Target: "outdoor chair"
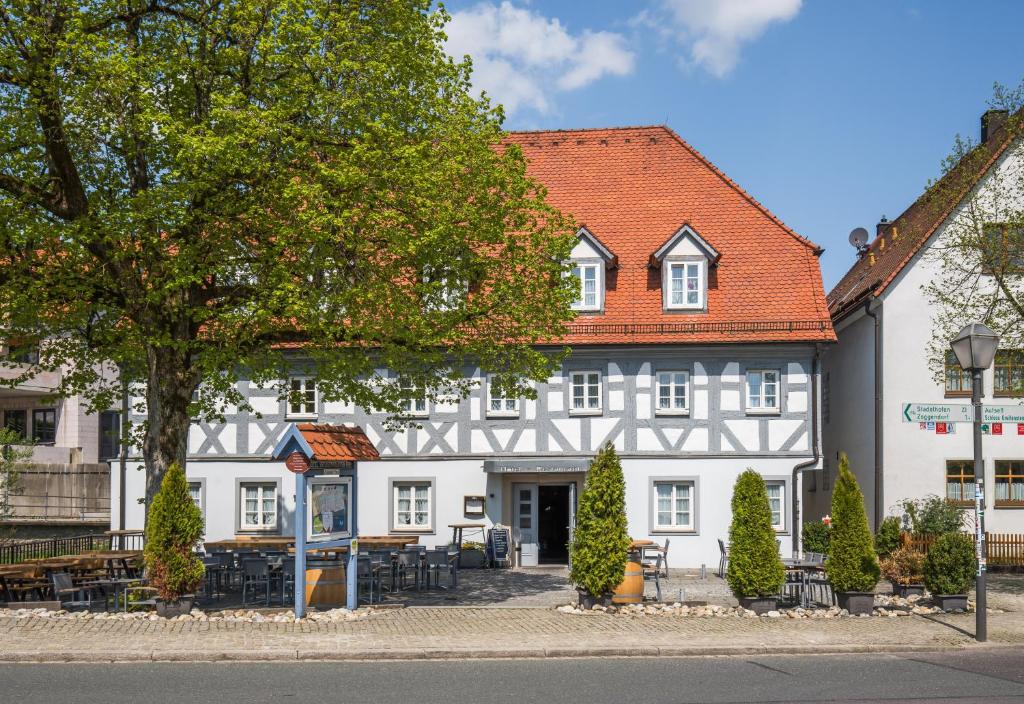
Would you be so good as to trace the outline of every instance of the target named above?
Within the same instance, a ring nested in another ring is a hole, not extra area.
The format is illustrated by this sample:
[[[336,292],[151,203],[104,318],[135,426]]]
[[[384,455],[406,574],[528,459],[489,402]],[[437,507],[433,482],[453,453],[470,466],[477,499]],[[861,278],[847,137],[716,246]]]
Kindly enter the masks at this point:
[[[718,576],[724,579],[726,571],[728,567],[728,563],[729,549],[722,539],[718,539],[718,543],[720,551],[720,559],[719,563]]]
[[[50,575],[55,599],[60,602],[62,608],[70,610],[77,607],[84,607],[87,611],[92,606],[95,589],[83,585],[75,586],[69,573],[65,572],[55,572]]]
[[[662,569],[662,555],[656,552],[654,562],[650,562],[642,558],[641,566],[642,576],[645,583],[648,581],[653,580],[655,584],[656,595],[656,599],[659,604],[662,600],[662,594],[660,582],[660,577]]]
[[[385,585],[390,592],[395,591],[395,584],[396,570],[392,555],[392,551],[388,549],[377,549],[368,551],[368,556],[373,563],[379,565],[380,569],[379,574],[379,585],[382,591]]]
[[[667,554],[669,548],[670,540],[666,538],[664,546],[656,544],[641,547],[641,556],[642,560],[656,559],[660,558],[661,572],[662,576],[668,578]]]
[[[457,554],[449,554],[447,547],[439,550],[431,550],[426,552],[426,578],[428,588],[430,584],[430,575],[433,574],[434,586],[440,587],[440,576],[442,571],[447,573],[447,588],[455,585],[456,576],[455,572],[456,568],[455,562],[457,558]]]
[[[242,605],[248,604],[249,591],[263,590],[267,606],[270,606],[270,583],[269,566],[266,560],[262,558],[250,558],[243,559],[241,572],[242,578]]]
[[[220,596],[221,588],[222,567],[221,562],[216,556],[206,556],[201,558],[204,567],[205,575],[205,588],[206,596],[212,598]]]
[[[219,562],[222,579],[226,581],[226,586],[229,587],[233,586],[233,578],[236,573],[234,555],[230,552],[219,552],[214,555]]]
[[[421,585],[422,570],[421,566],[420,551],[416,549],[410,550],[402,550],[398,552],[397,574],[400,588],[406,588],[411,573],[413,579],[415,588],[420,591]]]
[[[357,598],[364,592],[368,592],[369,602],[371,605],[375,602],[374,594],[376,589],[377,597],[376,601],[379,602],[381,597],[379,580],[381,567],[379,562],[373,562],[369,556],[357,556]]]
[[[282,605],[286,604],[289,593],[294,597],[295,583],[295,558],[292,556],[287,556],[282,559],[280,574],[280,588],[282,600]]]

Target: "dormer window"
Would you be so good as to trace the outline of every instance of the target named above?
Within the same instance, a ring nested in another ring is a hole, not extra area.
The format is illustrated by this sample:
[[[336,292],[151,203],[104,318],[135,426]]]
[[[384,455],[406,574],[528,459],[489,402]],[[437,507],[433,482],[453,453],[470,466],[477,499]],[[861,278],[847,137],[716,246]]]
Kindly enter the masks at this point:
[[[578,281],[579,287],[577,298],[572,306],[574,310],[593,311],[601,309],[600,283],[602,283],[601,268],[597,263],[592,264],[574,264],[572,271],[573,277]]]
[[[572,305],[573,310],[588,312],[602,311],[604,307],[604,294],[606,282],[605,271],[617,265],[617,258],[591,233],[584,227],[577,232],[578,241],[571,254],[571,274],[578,286],[576,298]]]
[[[663,307],[666,311],[675,310],[705,311],[707,307],[708,269],[718,263],[720,255],[713,247],[688,226],[684,224],[664,245],[651,255],[649,265],[653,268],[660,268],[662,276]]]

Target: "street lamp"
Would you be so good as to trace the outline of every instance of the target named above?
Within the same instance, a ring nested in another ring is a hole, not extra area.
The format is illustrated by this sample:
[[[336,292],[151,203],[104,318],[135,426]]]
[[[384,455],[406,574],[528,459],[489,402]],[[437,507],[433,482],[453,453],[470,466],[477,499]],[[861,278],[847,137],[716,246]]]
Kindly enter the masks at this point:
[[[986,568],[986,555],[984,521],[984,471],[982,449],[982,372],[991,366],[999,343],[999,336],[981,323],[972,323],[963,328],[951,342],[950,346],[961,368],[971,374],[972,404],[974,408],[973,439],[974,453],[976,553],[978,565],[976,575],[976,641],[981,642],[987,641]]]

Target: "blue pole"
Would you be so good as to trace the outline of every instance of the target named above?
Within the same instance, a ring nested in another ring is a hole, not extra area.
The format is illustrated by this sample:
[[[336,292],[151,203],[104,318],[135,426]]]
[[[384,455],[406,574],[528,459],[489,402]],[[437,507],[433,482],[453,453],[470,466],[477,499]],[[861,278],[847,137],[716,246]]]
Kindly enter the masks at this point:
[[[302,618],[305,613],[306,567],[306,479],[304,473],[297,473],[295,484],[295,576],[294,603],[295,618]]]

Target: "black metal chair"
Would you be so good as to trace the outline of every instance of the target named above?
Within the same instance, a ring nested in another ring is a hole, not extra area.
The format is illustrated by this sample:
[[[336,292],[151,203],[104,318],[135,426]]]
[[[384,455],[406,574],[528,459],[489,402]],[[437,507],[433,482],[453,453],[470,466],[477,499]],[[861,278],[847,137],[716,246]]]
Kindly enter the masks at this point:
[[[718,575],[720,578],[724,578],[728,565],[729,549],[722,539],[718,539],[718,543],[720,551],[720,557]]]
[[[400,588],[406,588],[410,574],[412,575],[415,587],[418,592],[421,588],[422,578],[421,552],[417,549],[406,549],[398,552],[397,572],[399,585]]]
[[[295,560],[294,556],[287,556],[282,559],[280,574],[280,589],[282,601],[282,605],[286,604],[289,593],[294,597],[295,585]]]
[[[428,589],[430,585],[430,576],[433,575],[434,586],[440,588],[448,588],[456,585],[456,569],[457,553],[450,552],[447,548],[436,550],[430,550],[426,552],[426,582]],[[440,577],[442,572],[447,573],[447,586],[441,587],[440,582]]]
[[[96,588],[81,585],[75,586],[70,574],[66,572],[53,572],[50,576],[55,599],[60,602],[62,608],[70,610],[79,607],[83,607],[87,610],[91,609]],[[104,598],[104,608],[106,603]]]
[[[241,572],[242,580],[242,601],[243,605],[247,604],[250,590],[255,591],[264,590],[266,606],[270,606],[270,583],[269,566],[265,558],[250,558],[243,559]]]
[[[357,556],[357,600],[360,594],[368,591],[369,603],[379,602],[381,598],[380,583],[380,574],[381,566],[379,562],[375,562],[368,556]],[[376,591],[377,596],[376,601],[374,597]]]

